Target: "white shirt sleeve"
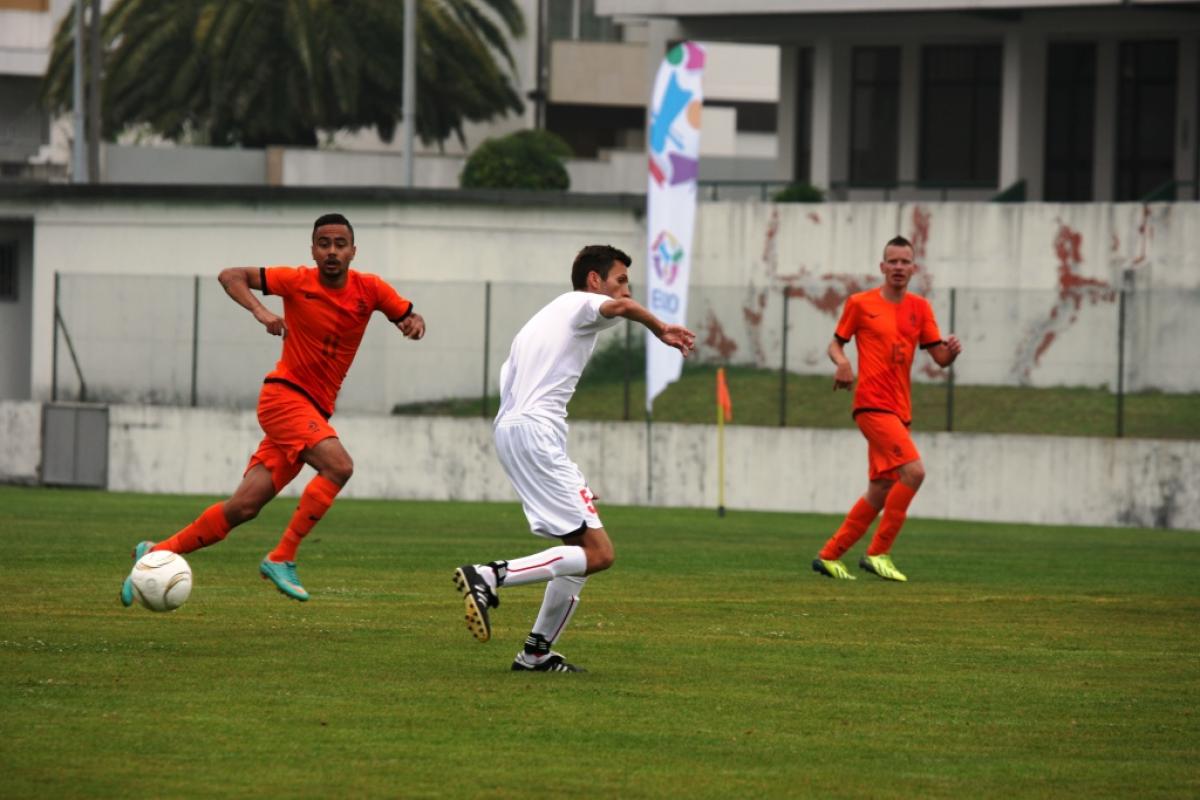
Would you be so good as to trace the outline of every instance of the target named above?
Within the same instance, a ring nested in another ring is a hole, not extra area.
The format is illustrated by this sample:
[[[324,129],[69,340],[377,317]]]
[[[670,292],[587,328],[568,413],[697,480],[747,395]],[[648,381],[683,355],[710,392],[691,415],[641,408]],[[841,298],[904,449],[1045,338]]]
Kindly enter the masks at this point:
[[[580,292],[581,302],[572,320],[572,326],[577,333],[584,334],[592,333],[609,327],[616,322],[616,318],[611,319],[603,316],[600,312],[600,306],[612,298],[605,295],[587,292]]]

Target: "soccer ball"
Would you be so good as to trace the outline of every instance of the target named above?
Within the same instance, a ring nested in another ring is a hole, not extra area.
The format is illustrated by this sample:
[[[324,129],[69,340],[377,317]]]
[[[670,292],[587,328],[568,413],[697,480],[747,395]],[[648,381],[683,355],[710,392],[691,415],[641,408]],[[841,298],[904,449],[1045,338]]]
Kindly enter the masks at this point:
[[[134,566],[131,575],[134,594],[144,607],[157,612],[171,611],[181,606],[189,597],[192,586],[192,571],[185,559],[180,555],[169,551],[152,551],[141,557]]]

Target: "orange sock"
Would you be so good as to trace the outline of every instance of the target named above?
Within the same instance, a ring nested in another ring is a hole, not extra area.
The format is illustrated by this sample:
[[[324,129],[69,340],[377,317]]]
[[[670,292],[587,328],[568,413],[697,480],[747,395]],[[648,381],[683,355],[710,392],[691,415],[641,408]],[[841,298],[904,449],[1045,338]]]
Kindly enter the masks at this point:
[[[155,545],[151,551],[160,551],[164,550],[182,554],[190,553],[201,548],[215,544],[225,538],[231,529],[223,510],[223,502],[218,502],[208,508],[193,522],[169,538]]]
[[[828,540],[819,554],[820,558],[827,560],[837,560],[860,539],[879,513],[880,509],[876,508],[866,501],[865,497],[861,497],[847,515],[838,531]]]
[[[906,519],[908,507],[916,494],[915,490],[902,483],[897,482],[888,493],[884,506],[884,512],[879,526],[867,550],[867,554],[873,556],[879,555],[889,552]]]
[[[309,482],[301,496],[298,506],[278,545],[269,555],[270,560],[279,562],[295,561],[297,550],[302,540],[329,509],[341,487],[319,474]]]

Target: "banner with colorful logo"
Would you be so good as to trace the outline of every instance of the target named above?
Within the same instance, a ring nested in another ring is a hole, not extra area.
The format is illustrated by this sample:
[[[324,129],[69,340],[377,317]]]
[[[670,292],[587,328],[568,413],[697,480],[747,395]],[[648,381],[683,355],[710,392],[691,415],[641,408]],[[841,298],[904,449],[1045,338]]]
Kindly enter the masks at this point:
[[[692,42],[684,42],[671,49],[658,70],[651,100],[647,210],[648,251],[647,268],[647,305],[656,316],[668,323],[685,324],[694,220],[696,211],[701,115],[703,101],[701,78],[705,60],[704,48]],[[651,411],[654,398],[681,374],[682,356],[680,352],[663,344],[647,331],[646,345],[647,375],[646,409]]]

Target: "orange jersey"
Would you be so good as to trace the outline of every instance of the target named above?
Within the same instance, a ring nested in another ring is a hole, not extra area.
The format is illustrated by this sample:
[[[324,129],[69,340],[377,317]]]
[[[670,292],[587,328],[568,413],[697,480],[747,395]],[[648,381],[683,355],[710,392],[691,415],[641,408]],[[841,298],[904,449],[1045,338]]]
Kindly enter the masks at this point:
[[[907,292],[899,303],[893,303],[883,298],[881,287],[850,295],[835,331],[836,338],[844,344],[854,337],[858,356],[858,376],[853,405],[855,415],[868,409],[895,413],[905,425],[911,422],[911,367],[917,346],[928,348],[941,342],[941,336],[930,304],[922,297]]]
[[[260,269],[262,292],[283,298],[287,334],[284,338],[282,355],[274,370],[267,377],[267,381],[285,383],[303,392],[327,418],[333,413],[338,393],[358,349],[371,314],[376,310],[382,311],[391,322],[399,322],[412,312],[413,304],[376,275],[349,270],[346,283],[340,290],[321,284],[318,269],[311,267],[270,267]]]

